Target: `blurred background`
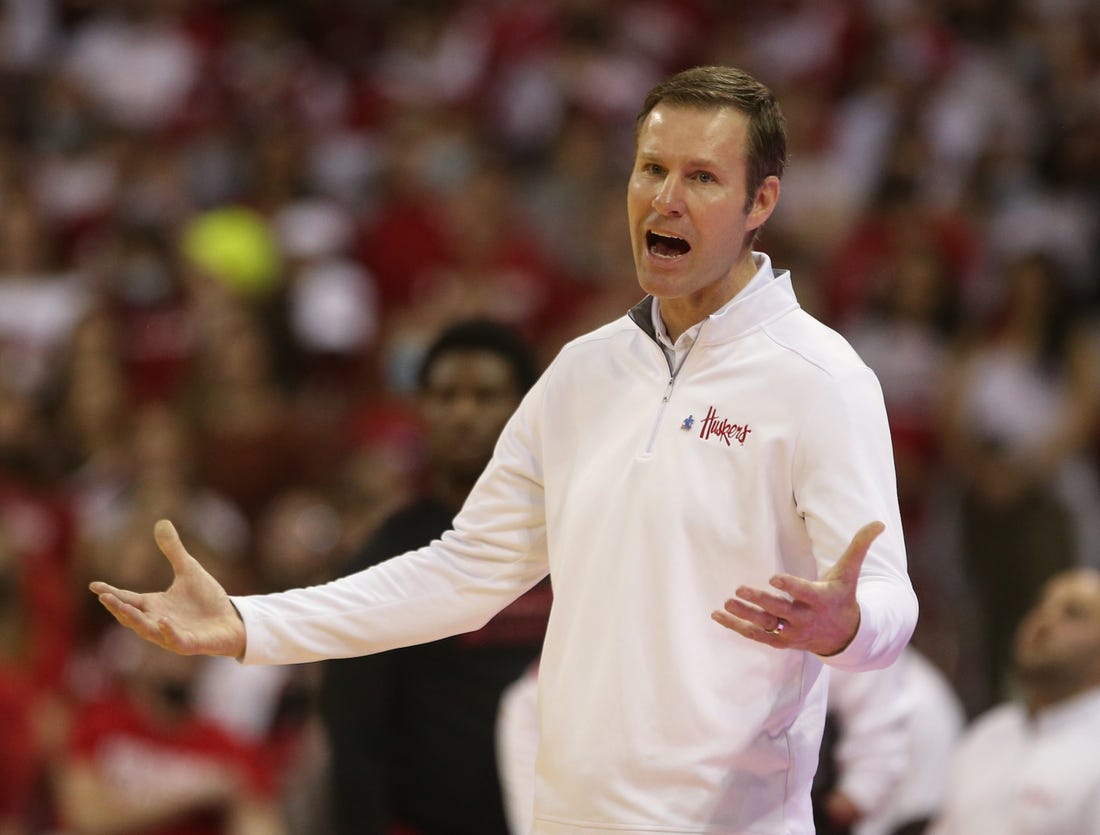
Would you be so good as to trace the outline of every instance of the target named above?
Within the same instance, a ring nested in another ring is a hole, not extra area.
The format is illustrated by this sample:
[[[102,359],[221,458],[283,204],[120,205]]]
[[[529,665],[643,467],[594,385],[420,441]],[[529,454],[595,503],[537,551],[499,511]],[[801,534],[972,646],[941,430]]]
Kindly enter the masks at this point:
[[[1005,663],[1010,632],[1041,580],[1070,563],[1100,563],[1098,280],[1100,241],[1100,5],[1090,0],[783,0],[755,4],[684,0],[4,0],[0,23],[0,835],[63,832],[60,810],[81,797],[80,752],[120,714],[86,715],[120,681],[143,685],[169,708],[184,698],[263,765],[220,785],[253,785],[291,832],[323,832],[325,744],[315,728],[309,668],[236,690],[217,663],[165,672],[115,634],[85,586],[93,578],[144,590],[165,584],[167,565],[152,545],[152,521],[170,516],[189,545],[233,593],[270,590],[334,577],[385,515],[416,492],[423,474],[424,434],[411,403],[420,356],[443,325],[479,313],[516,325],[535,343],[543,363],[567,340],[621,314],[637,300],[624,208],[634,116],[648,87],[670,72],[703,62],[741,65],[776,90],[790,124],[791,159],[779,207],[759,243],[778,267],[791,269],[803,306],[846,335],[880,376],[890,413],[911,568],[923,610],[914,644],[947,676],[972,715],[1010,691]]]

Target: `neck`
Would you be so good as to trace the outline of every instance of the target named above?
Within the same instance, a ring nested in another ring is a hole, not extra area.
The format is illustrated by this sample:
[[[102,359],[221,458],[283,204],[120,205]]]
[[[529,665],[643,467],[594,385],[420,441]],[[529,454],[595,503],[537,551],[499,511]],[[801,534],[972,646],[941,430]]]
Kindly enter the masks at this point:
[[[689,296],[660,299],[660,315],[670,339],[673,343],[686,331],[703,320],[708,316],[721,308],[745,288],[755,275],[758,269],[751,253],[751,248],[746,248],[726,280],[715,282],[697,293]]]
[[[1080,683],[1045,683],[1041,685],[1033,684],[1027,686],[1024,692],[1025,700],[1029,713],[1033,715],[1062,703],[1070,700],[1092,689],[1100,688],[1100,681],[1084,686]]]
[[[430,479],[432,494],[446,506],[451,512],[457,513],[461,508],[474,484],[454,473],[440,472],[434,472]]]

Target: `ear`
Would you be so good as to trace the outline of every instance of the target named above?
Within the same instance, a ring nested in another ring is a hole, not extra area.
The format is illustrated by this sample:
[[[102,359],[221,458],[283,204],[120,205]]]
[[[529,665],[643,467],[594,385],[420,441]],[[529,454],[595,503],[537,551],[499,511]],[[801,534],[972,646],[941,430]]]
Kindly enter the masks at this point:
[[[765,178],[755,194],[752,206],[746,220],[746,231],[754,231],[764,224],[772,214],[778,202],[780,191],[780,179],[773,175]]]

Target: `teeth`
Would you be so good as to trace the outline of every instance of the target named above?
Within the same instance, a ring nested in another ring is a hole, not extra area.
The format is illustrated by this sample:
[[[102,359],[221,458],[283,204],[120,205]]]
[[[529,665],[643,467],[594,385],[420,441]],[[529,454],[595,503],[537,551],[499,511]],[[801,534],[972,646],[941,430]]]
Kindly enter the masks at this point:
[[[676,236],[666,235],[650,231],[646,235],[647,250],[656,257],[671,259],[677,258],[689,252],[691,248],[690,244],[685,240]]]

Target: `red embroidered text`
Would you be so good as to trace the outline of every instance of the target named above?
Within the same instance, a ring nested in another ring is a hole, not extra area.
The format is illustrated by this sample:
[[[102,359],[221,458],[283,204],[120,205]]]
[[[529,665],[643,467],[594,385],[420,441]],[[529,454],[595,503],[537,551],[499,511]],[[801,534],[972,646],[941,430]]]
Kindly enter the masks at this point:
[[[740,445],[744,445],[746,438],[752,430],[747,424],[741,425],[732,423],[724,418],[720,420],[717,415],[715,408],[710,406],[705,417],[700,423],[700,432],[699,437],[705,440],[714,437],[720,438],[728,445],[732,445],[732,440],[736,440]]]

